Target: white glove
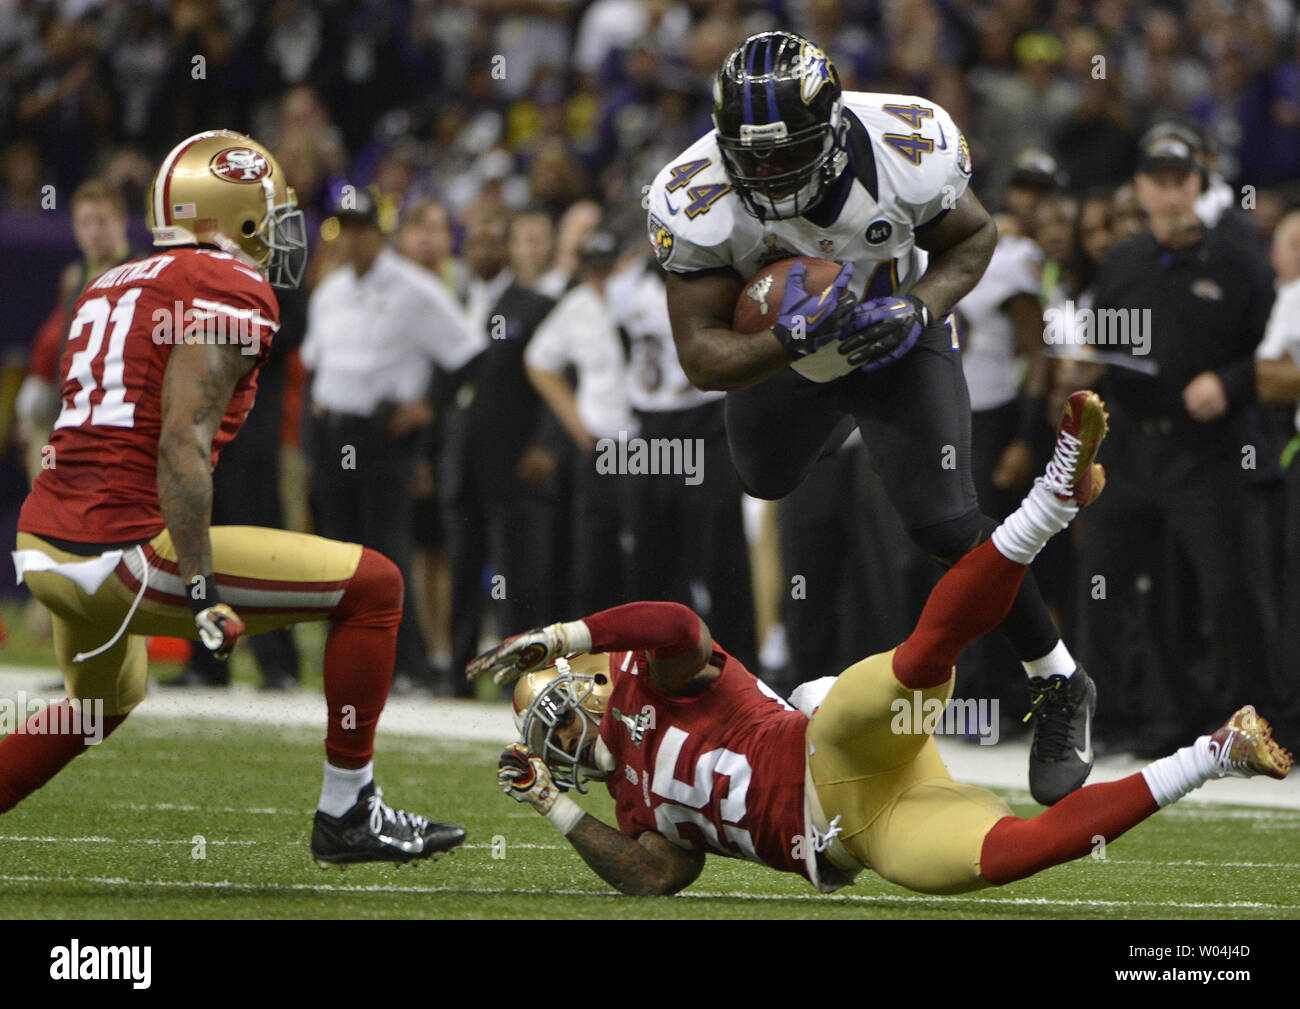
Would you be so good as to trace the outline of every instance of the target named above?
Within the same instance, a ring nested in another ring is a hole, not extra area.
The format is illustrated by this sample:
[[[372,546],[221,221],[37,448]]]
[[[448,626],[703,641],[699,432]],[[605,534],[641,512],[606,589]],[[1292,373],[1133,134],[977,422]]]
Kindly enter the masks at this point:
[[[562,656],[589,652],[592,646],[590,630],[582,620],[575,620],[525,632],[507,639],[501,644],[480,654],[466,668],[467,678],[474,680],[490,672],[495,684],[502,685],[512,683],[526,673],[546,667]]]
[[[202,644],[219,659],[226,659],[237,642],[245,632],[247,626],[229,605],[221,603],[204,609],[195,615],[195,622]]]

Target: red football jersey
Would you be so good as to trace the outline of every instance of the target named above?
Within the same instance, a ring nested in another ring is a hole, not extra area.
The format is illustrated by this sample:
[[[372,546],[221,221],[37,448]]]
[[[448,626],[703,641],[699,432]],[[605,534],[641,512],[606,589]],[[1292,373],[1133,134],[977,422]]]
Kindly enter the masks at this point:
[[[62,408],[50,440],[52,465],[39,474],[21,512],[18,530],[81,543],[120,543],[149,539],[164,528],[157,492],[157,454],[162,418],[161,399],[164,373],[174,344],[204,339],[243,344],[229,352],[253,355],[256,364],[237,384],[212,445],[212,464],[238,431],[255,399],[257,374],[278,324],[278,302],[263,275],[227,254],[204,249],[178,248],[113,268],[86,286],[76,304],[61,365]]]
[[[689,698],[665,693],[650,680],[644,651],[610,653],[612,692],[600,735],[618,763],[606,786],[615,800],[619,830],[632,837],[653,830],[680,847],[751,860],[778,870],[796,872],[810,879],[805,858],[805,739],[809,718],[789,705],[722,649],[715,646],[715,656],[725,659],[720,676],[701,694]]]

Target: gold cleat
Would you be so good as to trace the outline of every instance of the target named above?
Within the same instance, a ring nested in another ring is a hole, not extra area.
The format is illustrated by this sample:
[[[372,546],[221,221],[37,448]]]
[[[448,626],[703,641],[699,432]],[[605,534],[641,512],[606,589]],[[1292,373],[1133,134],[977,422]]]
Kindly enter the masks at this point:
[[[1210,736],[1210,747],[1222,776],[1247,777],[1262,774],[1281,781],[1287,776],[1293,765],[1293,755],[1273,739],[1268,721],[1258,714],[1251,704],[1240,709],[1219,729]]]

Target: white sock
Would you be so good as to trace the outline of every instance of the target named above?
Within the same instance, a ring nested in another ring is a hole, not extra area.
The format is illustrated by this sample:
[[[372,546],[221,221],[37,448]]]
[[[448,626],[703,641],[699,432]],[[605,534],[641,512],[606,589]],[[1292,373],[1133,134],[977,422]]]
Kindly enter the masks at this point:
[[[1029,565],[1051,537],[1065,528],[1079,511],[1078,505],[1071,501],[1063,501],[1045,487],[1040,476],[1024,498],[1019,508],[1004,520],[994,531],[991,538],[1000,553],[1012,561]]]
[[[1050,652],[1039,658],[1021,663],[1030,677],[1047,677],[1055,675],[1060,675],[1069,678],[1073,675],[1077,667],[1077,663],[1062,640],[1059,640]]]
[[[1141,772],[1158,806],[1163,807],[1176,801],[1207,781],[1220,776],[1215,766],[1214,756],[1210,749],[1210,736],[1206,735],[1198,738],[1193,744],[1181,748],[1171,755],[1157,760],[1146,766]]]
[[[326,761],[318,810],[336,818],[342,816],[355,805],[360,791],[373,780],[373,760],[360,768],[350,769],[337,767]]]

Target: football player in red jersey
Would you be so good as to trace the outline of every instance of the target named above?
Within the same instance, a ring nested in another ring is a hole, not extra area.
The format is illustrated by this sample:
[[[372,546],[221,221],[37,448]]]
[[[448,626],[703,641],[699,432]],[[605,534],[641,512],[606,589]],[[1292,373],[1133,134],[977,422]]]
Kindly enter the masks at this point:
[[[1104,471],[1093,461],[1107,426],[1103,405],[1094,392],[1077,392],[1068,400],[1053,459],[1021,505],[985,542],[961,558],[936,585],[911,636],[893,650],[864,659],[836,677],[801,686],[787,704],[719,646],[693,611],[676,603],[636,602],[518,636],[476,658],[467,673],[517,683],[514,703],[523,741],[505,749],[497,776],[508,795],[543,812],[599,876],[624,893],[647,895],[677,892],[698,877],[707,852],[746,859],[804,876],[824,892],[846,885],[864,868],[921,893],[955,893],[1004,884],[1091,852],[1098,835],[1108,841],[1211,778],[1260,774],[1285,778],[1293,757],[1273,741],[1268,723],[1246,705],[1219,730],[1126,778],[1080,788],[1032,819],[1017,818],[1000,798],[985,789],[952,781],[930,733],[933,720],[898,716],[912,706],[942,705],[951,694],[953,665],[962,646],[997,626],[1010,607],[1030,561],[1104,487]],[[587,778],[604,779],[616,803],[617,830],[587,814],[564,791],[583,788]]]
[[[114,730],[145,697],[147,635],[195,638],[219,657],[227,655],[241,636],[312,620],[332,621],[323,660],[328,716],[324,778],[311,841],[312,855],[322,866],[367,861],[407,862],[450,849],[464,840],[464,830],[388,807],[373,779],[374,732],[390,686],[403,593],[402,577],[391,560],[362,546],[260,527],[210,527],[213,466],[253,406],[258,372],[279,324],[274,287],[296,288],[303,274],[307,250],[302,214],[274,156],[248,136],[220,129],[191,136],[170,151],[151,183],[149,213],[157,254],[110,269],[86,287],[74,308],[61,375],[62,408],[47,450],[49,459],[21,510],[14,561],[19,576],[54,615],[54,643],[70,699],[53,708],[102,703],[106,733]],[[0,813],[9,809],[47,781],[89,744],[81,734],[46,730],[80,722],[48,708],[0,743]]]

